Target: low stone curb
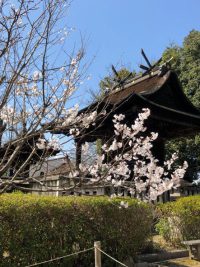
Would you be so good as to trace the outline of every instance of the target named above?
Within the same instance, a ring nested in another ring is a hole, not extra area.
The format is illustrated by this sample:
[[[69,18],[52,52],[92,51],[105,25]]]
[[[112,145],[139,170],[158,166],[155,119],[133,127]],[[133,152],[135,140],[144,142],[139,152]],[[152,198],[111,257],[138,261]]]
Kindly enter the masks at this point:
[[[175,250],[175,251],[155,253],[150,254],[146,254],[138,255],[137,259],[137,263],[134,263],[133,258],[131,257],[125,262],[124,263],[129,267],[165,267],[164,261],[170,260],[171,259],[184,258],[189,256],[189,252],[186,250]]]
[[[150,263],[159,262],[172,259],[179,258],[188,257],[189,255],[189,254],[188,250],[174,250],[176,251],[167,252],[155,253],[151,254],[147,254],[139,255],[137,258],[138,262],[146,262]]]

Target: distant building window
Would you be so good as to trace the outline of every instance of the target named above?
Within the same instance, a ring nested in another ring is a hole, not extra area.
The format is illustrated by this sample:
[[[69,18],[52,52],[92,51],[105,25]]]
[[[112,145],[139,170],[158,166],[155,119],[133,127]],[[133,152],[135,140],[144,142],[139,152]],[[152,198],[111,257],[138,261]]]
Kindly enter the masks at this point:
[[[86,195],[90,195],[90,192],[88,191],[85,192]]]
[[[97,195],[97,191],[93,191],[93,195]]]

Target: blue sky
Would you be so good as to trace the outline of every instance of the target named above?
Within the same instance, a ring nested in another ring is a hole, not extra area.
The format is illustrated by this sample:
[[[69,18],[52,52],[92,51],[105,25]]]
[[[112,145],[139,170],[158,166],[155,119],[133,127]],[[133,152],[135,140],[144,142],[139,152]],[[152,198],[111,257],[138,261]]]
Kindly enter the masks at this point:
[[[81,34],[85,40],[87,55],[86,59],[89,63],[92,60],[88,73],[92,75],[92,79],[86,83],[83,84],[79,94],[83,105],[87,103],[88,99],[86,95],[89,89],[97,91],[99,82],[109,71],[112,64],[119,68],[122,64],[132,69],[136,69],[139,64],[142,63],[142,57],[140,54],[140,48],[144,49],[150,60],[155,60],[159,58],[166,47],[171,43],[181,44],[185,36],[193,29],[200,30],[200,0],[105,0],[73,0],[66,22],[71,27],[75,27],[76,31],[73,34],[73,38],[77,38]]]

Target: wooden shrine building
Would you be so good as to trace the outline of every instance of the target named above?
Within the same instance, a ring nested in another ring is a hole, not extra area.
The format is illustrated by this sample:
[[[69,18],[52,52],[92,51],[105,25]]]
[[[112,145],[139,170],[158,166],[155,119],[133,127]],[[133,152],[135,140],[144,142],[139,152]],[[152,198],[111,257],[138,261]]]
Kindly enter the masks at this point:
[[[93,142],[99,138],[103,140],[103,142],[110,139],[114,133],[114,129],[112,121],[114,114],[125,114],[125,122],[129,125],[133,123],[139,112],[144,108],[149,108],[151,112],[150,116],[147,121],[147,130],[159,133],[158,134],[158,138],[154,143],[153,152],[154,156],[162,163],[165,155],[164,150],[164,145],[166,141],[177,137],[191,136],[200,132],[200,112],[186,97],[182,89],[177,76],[175,72],[171,71],[167,65],[163,65],[160,67],[152,66],[142,75],[138,77],[130,78],[118,83],[115,87],[100,100],[81,110],[79,114],[83,113],[86,114],[95,111],[97,112],[97,117],[95,123],[84,129],[81,129],[81,135],[75,139],[77,145],[76,160],[77,168],[81,160],[81,145],[85,142]],[[54,128],[54,132],[69,135],[69,128],[63,128],[65,129]],[[103,116],[104,111],[106,111],[106,115]]]

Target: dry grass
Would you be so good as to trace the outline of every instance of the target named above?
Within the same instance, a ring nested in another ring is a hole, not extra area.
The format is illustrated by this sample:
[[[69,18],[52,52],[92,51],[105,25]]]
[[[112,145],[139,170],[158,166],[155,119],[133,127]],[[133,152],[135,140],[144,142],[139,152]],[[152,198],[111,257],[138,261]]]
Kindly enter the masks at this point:
[[[153,247],[157,250],[172,251],[175,249],[180,249],[183,247],[175,247],[171,244],[166,242],[163,237],[159,235],[155,235],[155,237],[154,235],[152,239],[153,245]]]

